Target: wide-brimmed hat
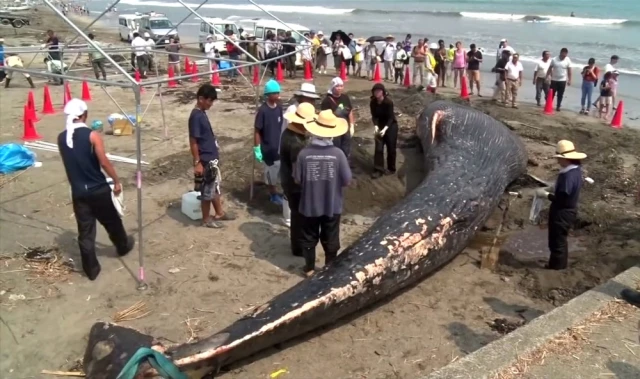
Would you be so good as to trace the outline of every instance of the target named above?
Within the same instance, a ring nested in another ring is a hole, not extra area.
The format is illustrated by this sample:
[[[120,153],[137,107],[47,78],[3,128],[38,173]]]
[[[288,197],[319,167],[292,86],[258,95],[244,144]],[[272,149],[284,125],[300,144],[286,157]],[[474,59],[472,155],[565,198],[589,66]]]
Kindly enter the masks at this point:
[[[316,115],[315,111],[315,107],[310,103],[302,103],[297,106],[295,111],[285,113],[283,117],[288,121],[293,123],[304,124],[313,120]]]
[[[366,43],[366,40],[363,38],[358,38],[356,41],[356,43],[361,45]]]
[[[294,92],[295,97],[296,96],[300,96],[312,99],[319,99],[319,96],[316,92],[316,86],[310,83],[302,83],[300,88],[299,90]]]
[[[322,111],[311,121],[304,124],[305,129],[311,134],[317,137],[324,138],[332,138],[344,135],[348,130],[348,124],[346,120],[341,118],[336,117],[332,110],[328,109],[329,110]]]
[[[394,39],[396,38],[392,35],[388,35],[385,39],[387,40],[390,39]]]
[[[574,144],[570,141],[566,140],[562,140],[557,143],[556,154],[552,157],[557,158],[561,158],[573,160],[579,160],[584,159],[588,156],[584,153],[576,151]]]

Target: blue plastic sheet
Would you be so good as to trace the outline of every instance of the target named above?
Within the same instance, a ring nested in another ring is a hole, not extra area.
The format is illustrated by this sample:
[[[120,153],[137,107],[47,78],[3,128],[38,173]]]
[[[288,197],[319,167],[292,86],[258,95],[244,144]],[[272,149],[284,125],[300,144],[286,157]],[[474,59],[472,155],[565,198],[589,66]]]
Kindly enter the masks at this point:
[[[32,166],[35,162],[37,156],[32,151],[22,145],[12,143],[0,145],[0,173],[7,174],[22,170]]]
[[[218,68],[221,69],[226,69],[231,67],[231,66],[230,62],[222,60],[220,62],[219,60]]]

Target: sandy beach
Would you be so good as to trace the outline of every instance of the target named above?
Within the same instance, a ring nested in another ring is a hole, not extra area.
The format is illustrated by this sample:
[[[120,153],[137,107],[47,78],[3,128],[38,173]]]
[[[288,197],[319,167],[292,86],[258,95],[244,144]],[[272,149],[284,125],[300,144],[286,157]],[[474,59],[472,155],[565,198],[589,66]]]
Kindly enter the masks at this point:
[[[138,252],[118,259],[103,228],[98,228],[98,253],[103,272],[95,282],[59,263],[69,260],[79,268],[76,226],[67,181],[60,157],[54,152],[36,151],[42,166],[0,178],[0,313],[3,323],[0,327],[0,373],[7,378],[42,377],[41,370],[80,371],[88,331],[95,321],[112,321],[116,313],[142,301],[149,314],[121,323],[163,339],[167,343],[181,343],[209,336],[300,281],[301,259],[290,256],[288,230],[282,223],[280,209],[269,202],[265,186],[257,182],[255,199],[248,201],[251,177],[261,178],[258,165],[252,175],[252,129],[256,101],[255,90],[240,81],[232,83],[223,79],[221,97],[208,114],[220,143],[225,206],[240,216],[222,231],[203,229],[180,213],[180,197],[193,188],[191,158],[188,147],[187,118],[193,106],[198,83],[186,82],[174,89],[162,88],[167,131],[166,139],[159,99],[152,87],[142,95],[143,109],[149,105],[140,129],[144,160],[150,163],[143,171],[143,231],[148,291],[137,291]],[[496,105],[486,98],[473,97],[469,104],[500,121],[521,137],[529,154],[528,174],[553,181],[558,171],[553,155],[556,141],[568,138],[589,155],[583,169],[596,183],[583,187],[578,228],[570,236],[570,269],[559,272],[542,269],[548,256],[546,222],[535,226],[528,223],[533,190],[524,188],[522,197],[512,202],[504,227],[507,237],[495,272],[479,269],[481,250],[489,248],[503,211],[498,208],[470,247],[425,281],[345,320],[271,349],[226,369],[220,379],[264,378],[283,368],[290,378],[414,378],[431,372],[501,337],[501,331],[491,327],[497,318],[517,327],[564,303],[626,269],[640,263],[640,205],[635,197],[640,185],[640,132],[629,127],[617,130],[593,118],[568,111],[545,117],[540,108],[524,103],[516,110]],[[400,124],[397,174],[372,181],[373,139],[368,104],[372,82],[351,78],[345,88],[354,103],[357,115],[354,182],[346,191],[341,244],[346,247],[366,231],[374,220],[423,180],[422,154],[415,136],[415,118],[428,102],[441,98],[459,102],[457,91],[443,90],[435,96],[388,84]],[[0,142],[19,142],[22,134],[22,110],[30,89],[21,75],[16,75],[10,89],[0,88]],[[55,29],[62,41],[76,35],[40,6],[29,29],[20,29],[15,37],[3,29],[7,46],[40,45],[45,29]],[[88,119],[105,121],[108,115],[118,110],[109,99],[110,94],[130,113],[134,111],[134,95],[130,89],[93,87]],[[134,164],[114,163],[124,186],[126,213],[123,221],[128,231],[137,232]],[[50,86],[57,114],[42,116],[36,126],[44,141],[53,142],[64,126],[62,86]],[[135,157],[135,137],[104,136],[108,153]],[[25,260],[25,253],[39,248],[55,250],[58,263],[42,266]],[[300,86],[300,80],[285,80],[281,97],[286,103]],[[120,45],[112,32],[99,25],[93,28],[101,41]],[[314,79],[319,93],[324,93],[332,76],[320,76]],[[34,91],[38,110],[42,108],[42,78]],[[72,95],[80,96],[81,81],[71,81]],[[89,69],[86,54],[78,62],[78,67]],[[77,76],[94,75],[88,69]],[[324,258],[319,246],[318,262]]]

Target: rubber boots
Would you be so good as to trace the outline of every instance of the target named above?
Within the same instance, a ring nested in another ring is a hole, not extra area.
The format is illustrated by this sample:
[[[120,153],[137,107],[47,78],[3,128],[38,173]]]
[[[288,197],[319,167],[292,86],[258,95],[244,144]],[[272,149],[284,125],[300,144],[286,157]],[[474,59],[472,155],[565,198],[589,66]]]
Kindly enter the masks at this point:
[[[9,88],[10,83],[11,79],[7,78],[5,81],[5,88]]]
[[[35,86],[31,77],[27,77],[29,78],[26,78],[32,89],[36,88],[35,87]]]

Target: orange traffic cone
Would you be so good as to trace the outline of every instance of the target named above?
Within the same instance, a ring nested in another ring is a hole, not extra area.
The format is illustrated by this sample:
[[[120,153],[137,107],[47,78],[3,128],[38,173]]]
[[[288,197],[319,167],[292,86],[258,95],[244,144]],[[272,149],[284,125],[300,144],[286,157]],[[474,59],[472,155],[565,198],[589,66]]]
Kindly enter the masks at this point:
[[[65,105],[66,107],[67,102],[71,100],[72,97],[70,87],[69,82],[65,82],[64,88],[63,103],[63,109]]]
[[[348,81],[346,70],[346,65],[344,61],[342,63],[341,61],[340,72],[340,79],[344,82]]]
[[[611,122],[611,127],[618,129],[622,129],[623,128],[622,121],[622,117],[624,109],[624,104],[622,100],[620,100],[617,107],[614,115]]]
[[[461,79],[461,89],[460,98],[464,100],[468,100],[469,98],[469,93],[467,84],[467,80],[465,76],[462,76]]]
[[[195,61],[194,61],[192,65],[191,74],[198,74],[198,67]],[[192,82],[196,83],[199,81],[199,77],[197,76],[193,76],[192,78]]]
[[[35,103],[33,91],[29,91],[28,96],[27,104],[29,111],[30,116],[34,123],[38,121],[39,121],[35,107]]]
[[[26,104],[24,107],[23,120],[24,118],[23,127],[23,135],[22,140],[27,141],[32,141],[41,140],[42,138],[37,132],[32,117],[31,119],[30,111]]]
[[[403,85],[407,88],[408,88],[411,86],[411,82],[409,66],[406,66],[405,70],[404,77]]]
[[[191,66],[190,61],[188,57],[185,58],[185,62],[184,73],[187,74],[191,74]]]
[[[281,62],[278,61],[277,63],[276,76],[276,80],[278,83],[282,83],[284,80],[284,76]]]
[[[82,86],[82,100],[85,101],[91,101],[91,95],[89,87],[87,82],[85,81],[83,81]]]
[[[381,81],[380,66],[379,62],[376,62],[374,73],[373,81],[376,83],[380,83]]]
[[[313,70],[312,70],[310,61],[305,61],[304,66],[304,80],[308,81],[312,81],[313,79]]]
[[[139,71],[137,69],[135,72],[135,80],[139,85],[141,82],[141,76]],[[141,93],[145,92],[145,91],[144,87],[140,86],[140,91]]]
[[[253,78],[252,83],[254,86],[258,86],[260,82],[260,65],[257,65],[253,66]]]
[[[47,85],[45,85],[44,88],[44,98],[43,105],[42,114],[55,114],[55,111],[53,106],[49,89]]]
[[[168,79],[169,77],[168,86],[170,88],[175,88],[177,85],[176,81],[174,79],[175,74],[174,71],[173,65],[169,65],[168,70]]]
[[[544,114],[549,115],[553,115],[554,113],[553,105],[554,93],[553,89],[549,89],[549,91],[546,99],[544,111]]]

